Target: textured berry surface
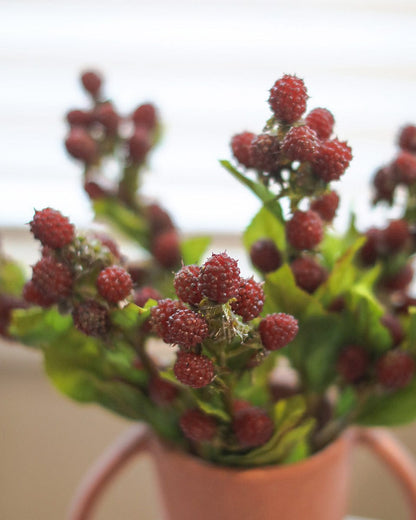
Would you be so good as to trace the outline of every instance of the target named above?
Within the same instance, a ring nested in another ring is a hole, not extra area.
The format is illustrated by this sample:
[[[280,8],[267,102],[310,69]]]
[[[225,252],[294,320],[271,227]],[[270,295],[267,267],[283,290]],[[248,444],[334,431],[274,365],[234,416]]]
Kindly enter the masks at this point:
[[[331,112],[323,107],[314,109],[306,116],[305,121],[308,127],[314,130],[320,139],[328,139],[332,133],[334,124],[334,118]]]
[[[396,253],[405,248],[411,237],[409,226],[406,220],[401,219],[391,221],[388,225],[383,231],[383,243],[387,253]]]
[[[112,104],[110,102],[106,102],[97,107],[94,113],[94,118],[96,122],[100,123],[105,130],[106,134],[111,135],[115,135],[117,132],[120,119]]]
[[[199,282],[200,268],[196,265],[190,265],[184,266],[176,273],[174,280],[174,286],[177,296],[184,302],[193,305],[198,305],[203,297],[200,289]]]
[[[302,79],[292,75],[284,75],[281,79],[277,80],[270,91],[269,103],[278,121],[288,123],[292,123],[296,121],[302,116],[306,109],[306,104],[308,96],[306,88]]]
[[[394,168],[390,167],[385,167],[379,169],[376,173],[373,180],[374,187],[376,192],[375,197],[375,201],[384,200],[391,204],[393,200],[396,187],[397,187],[397,178],[394,171]]]
[[[73,279],[70,269],[65,265],[56,261],[52,256],[45,256],[40,259],[33,267],[32,281],[38,291],[48,300],[56,302],[70,295],[72,289]]]
[[[111,266],[101,271],[98,276],[97,281],[97,288],[101,296],[109,302],[112,303],[116,303],[124,299],[129,295],[132,288],[132,280],[130,274],[123,268],[119,266]]]
[[[149,286],[145,286],[136,290],[134,293],[134,303],[140,307],[144,307],[147,301],[150,299],[157,301],[161,300],[162,298],[161,294],[154,288]]]
[[[414,184],[416,181],[416,157],[408,152],[404,151],[398,155],[398,156],[393,162],[391,166],[393,170],[398,182],[402,183],[409,186]]]
[[[80,127],[72,127],[65,141],[65,145],[68,152],[71,156],[88,164],[92,163],[97,156],[98,150],[95,142],[92,137],[88,134],[84,128]]]
[[[238,268],[237,261],[230,257],[225,253],[213,254],[205,263],[201,269],[199,280],[202,294],[211,300],[218,303],[225,303],[231,298],[237,296],[240,284],[240,269]]]
[[[251,163],[253,168],[264,171],[265,172],[272,173],[278,170],[280,165],[280,143],[277,137],[267,134],[260,134],[253,139],[251,144],[250,151]]]
[[[322,141],[317,152],[314,157],[313,162],[313,168],[315,173],[326,182],[337,180],[340,178],[347,168],[352,158],[351,148],[345,142],[341,142],[336,139],[332,139],[334,140]]]
[[[185,349],[191,349],[202,342],[208,335],[208,326],[206,320],[199,314],[189,309],[179,309],[169,317],[168,322],[167,334],[169,339],[169,343],[174,343]]]
[[[261,284],[257,282],[252,278],[248,279],[242,279],[240,285],[236,300],[232,302],[231,306],[233,311],[242,317],[244,322],[247,322],[259,316],[263,308],[264,302],[264,292]]]
[[[234,156],[238,162],[247,168],[252,168],[251,157],[250,146],[255,134],[246,131],[239,134],[233,135],[231,142],[231,148]]]
[[[298,287],[311,294],[326,280],[328,272],[316,261],[312,257],[303,256],[295,259],[291,264],[291,269]]]
[[[260,335],[263,346],[268,350],[274,351],[282,348],[292,341],[297,335],[299,329],[297,320],[291,315],[283,313],[278,313],[276,314],[271,314],[262,319],[259,326]]]
[[[93,71],[87,71],[82,74],[81,79],[82,84],[86,91],[95,96],[99,93],[102,84],[102,80],[99,74]]]
[[[158,118],[156,109],[154,105],[150,103],[146,103],[141,105],[136,109],[132,115],[132,119],[136,127],[137,126],[142,126],[148,129],[148,130],[152,130],[156,127]]]
[[[312,210],[319,214],[322,219],[327,222],[332,222],[336,214],[337,209],[339,204],[339,198],[338,194],[334,191],[330,191],[329,193],[326,193],[320,197],[312,201],[310,208]]]
[[[318,245],[322,241],[324,230],[322,219],[316,212],[311,210],[305,211],[297,210],[286,224],[286,233],[287,239],[291,246],[299,250],[307,250],[312,249]]]
[[[274,429],[274,425],[271,419],[266,412],[261,409],[253,407],[241,409],[235,413],[232,423],[232,427],[238,442],[241,447],[246,448],[253,448],[265,444],[272,436]]]
[[[171,269],[177,267],[181,259],[181,254],[178,234],[173,230],[161,233],[154,238],[151,249],[153,255],[160,265],[167,269]]]
[[[182,383],[193,388],[201,388],[211,383],[214,378],[215,372],[214,366],[211,360],[204,355],[199,355],[192,352],[182,352],[184,351],[178,353],[177,359],[174,365],[174,373],[177,379]]]
[[[312,161],[319,147],[319,141],[316,132],[308,126],[300,126],[291,128],[284,138],[281,145],[282,151],[285,155],[288,158],[295,161]]]
[[[415,153],[416,151],[416,126],[412,125],[407,125],[401,129],[398,140],[400,148],[407,151]]]
[[[282,257],[273,240],[265,238],[264,239],[260,239],[253,243],[250,249],[250,258],[253,265],[255,267],[262,272],[266,273],[274,271],[282,265]]]
[[[40,211],[36,211],[32,221],[30,223],[30,229],[35,238],[39,239],[41,243],[53,249],[62,247],[70,243],[74,237],[74,226],[70,223],[69,219],[61,214],[60,212],[50,208],[46,208]]]
[[[135,131],[128,141],[128,148],[130,157],[132,161],[139,164],[143,162],[146,158],[147,154],[151,148],[151,142],[149,134],[148,129],[144,127],[136,127]]]
[[[398,350],[389,351],[389,352],[379,359],[376,366],[376,370],[377,378],[381,385],[389,389],[397,389],[405,387],[411,380],[415,372],[415,363],[412,357],[407,352]]]
[[[148,390],[150,399],[156,404],[160,406],[166,406],[172,403],[178,395],[178,388],[170,382],[159,377],[152,377],[149,382]]]
[[[77,329],[89,336],[101,337],[108,333],[110,326],[109,316],[106,308],[98,302],[94,300],[88,300],[75,306],[72,313],[74,324]]]
[[[22,294],[25,301],[31,304],[37,305],[43,307],[49,307],[55,303],[54,298],[49,297],[41,292],[33,282],[30,279],[25,285],[23,289],[23,293]]]
[[[367,351],[361,346],[352,344],[343,348],[338,358],[337,365],[337,370],[344,380],[351,383],[360,381],[366,375],[370,360]]]
[[[198,409],[190,409],[183,413],[180,419],[180,427],[187,438],[196,442],[204,442],[212,440],[216,433],[217,429],[217,425],[215,419]]]
[[[167,337],[169,318],[179,309],[187,309],[187,307],[181,302],[167,298],[160,300],[156,306],[151,308],[151,322],[153,331],[161,338],[168,338],[168,343],[170,343],[168,336]]]
[[[398,346],[402,342],[405,337],[405,333],[402,325],[400,321],[397,317],[392,314],[386,313],[381,319],[381,323],[387,328],[391,336],[393,342],[393,346]]]

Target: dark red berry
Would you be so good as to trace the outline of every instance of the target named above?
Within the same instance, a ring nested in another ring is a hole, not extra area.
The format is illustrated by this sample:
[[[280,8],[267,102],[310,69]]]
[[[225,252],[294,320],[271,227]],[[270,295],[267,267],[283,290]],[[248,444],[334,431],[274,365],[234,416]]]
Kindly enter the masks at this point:
[[[407,264],[401,268],[395,273],[384,277],[381,282],[384,287],[385,288],[391,291],[401,291],[405,290],[412,281],[414,272],[411,265]]]
[[[344,380],[350,383],[357,382],[362,379],[365,375],[369,366],[370,359],[368,353],[362,346],[352,344],[343,348],[338,358],[337,365],[337,370]]]
[[[281,148],[286,157],[294,161],[312,161],[319,147],[319,140],[315,131],[308,126],[304,125],[305,126],[294,127],[290,129],[282,141]]]
[[[98,151],[96,144],[92,137],[88,134],[84,128],[80,127],[72,127],[65,141],[65,145],[68,152],[71,156],[88,164],[92,163],[95,159],[97,157]]]
[[[92,124],[93,120],[93,116],[92,116],[91,112],[75,109],[77,110],[72,110],[67,113],[66,118],[67,122],[72,126],[76,126],[87,127]]]
[[[404,330],[402,325],[399,319],[395,316],[391,314],[387,313],[381,318],[381,323],[387,328],[392,338],[393,342],[393,346],[398,346],[403,340],[405,336]]]
[[[411,381],[415,372],[415,362],[411,356],[407,352],[399,350],[393,350],[388,352],[378,360],[376,367],[377,378],[381,385],[392,390],[403,388]]]
[[[181,259],[181,255],[179,239],[177,232],[174,230],[170,231],[167,231],[157,235],[152,244],[151,251],[153,255],[160,265],[167,269],[171,269],[177,267]]]
[[[81,79],[82,84],[86,91],[93,95],[94,97],[97,96],[101,88],[102,80],[99,74],[93,71],[87,71],[82,74]]]
[[[193,305],[198,305],[203,298],[200,288],[199,283],[200,268],[196,265],[190,265],[184,266],[176,273],[174,280],[174,286],[177,296],[184,302]]]
[[[263,346],[268,350],[274,351],[282,348],[292,341],[296,336],[299,329],[297,320],[291,315],[283,313],[278,313],[269,315],[262,319],[259,326],[260,335]]]
[[[92,181],[87,181],[84,185],[84,189],[90,198],[92,200],[96,200],[108,197],[113,195],[111,191],[105,188],[96,182]]]
[[[57,302],[61,299],[69,296],[72,290],[73,278],[70,269],[65,265],[56,261],[52,256],[46,256],[41,258],[33,267],[32,281],[36,288],[46,300]]]
[[[159,300],[157,305],[151,308],[151,322],[153,331],[160,337],[163,338],[167,336],[168,326],[168,321],[171,315],[172,315],[179,309],[188,309],[181,301],[174,300],[167,298],[168,299]]]
[[[250,146],[255,134],[248,132],[244,132],[240,134],[234,135],[231,141],[231,148],[234,156],[238,162],[247,168],[252,168]]]
[[[360,251],[360,258],[362,262],[365,266],[370,266],[374,265],[382,251],[383,243],[383,235],[382,231],[376,228],[371,228],[365,233],[366,241]]]
[[[297,210],[286,224],[286,233],[287,239],[291,246],[299,250],[307,250],[312,249],[318,245],[322,241],[324,232],[323,222],[320,216],[313,210],[303,211]]]
[[[145,207],[145,215],[148,221],[151,234],[152,238],[165,231],[170,231],[176,229],[168,213],[162,208],[157,204],[153,203]]]
[[[201,388],[211,383],[215,375],[215,370],[212,362],[206,355],[200,355],[190,352],[181,351],[178,354],[173,370],[177,379],[182,383],[193,388]]]
[[[282,264],[282,257],[273,240],[265,238],[264,239],[260,239],[253,243],[250,249],[250,258],[253,265],[255,267],[264,273],[272,272],[279,268]]]
[[[305,118],[305,122],[307,126],[314,130],[320,139],[328,139],[332,133],[334,124],[334,118],[331,112],[324,108],[316,108],[311,111]]]
[[[204,442],[212,440],[216,433],[217,429],[217,424],[214,418],[204,413],[198,409],[189,409],[183,413],[180,419],[180,427],[187,438],[195,442]]]
[[[382,234],[384,246],[387,253],[396,253],[404,249],[409,241],[411,236],[408,223],[404,219],[392,220],[384,230]]]
[[[116,259],[120,260],[122,256],[116,243],[111,237],[104,233],[95,232],[93,235],[102,245],[103,246],[107,248]]]
[[[250,149],[251,164],[253,168],[266,172],[272,173],[278,170],[280,165],[280,143],[277,137],[267,134],[261,134],[253,138]]]
[[[53,249],[60,248],[72,242],[74,235],[74,227],[70,222],[68,218],[62,215],[59,211],[50,208],[46,208],[40,211],[36,211],[32,221],[30,223],[30,229],[34,236],[36,238],[44,245]]]
[[[322,219],[327,222],[332,222],[336,214],[337,209],[339,204],[339,198],[338,194],[334,190],[324,194],[320,197],[316,199],[311,202],[310,209],[314,211],[319,214]]]
[[[42,293],[32,281],[33,280],[29,280],[25,285],[23,289],[23,297],[26,302],[43,307],[47,308],[54,304],[55,302],[54,298],[52,298]]]
[[[226,303],[229,299],[237,296],[240,284],[240,270],[237,261],[230,257],[225,253],[213,254],[205,263],[202,267],[199,277],[199,284],[203,295],[213,301],[219,303]]]
[[[144,307],[147,301],[150,299],[157,301],[160,301],[162,298],[161,294],[154,288],[149,286],[146,286],[136,290],[133,297],[134,303],[140,307]]]
[[[414,153],[416,152],[416,126],[412,125],[407,125],[401,129],[398,140],[400,148],[407,151]]]
[[[116,303],[124,299],[129,295],[132,288],[132,280],[130,274],[122,267],[114,265],[106,268],[99,273],[96,284],[97,284],[97,288],[101,296],[110,303]]]
[[[393,201],[395,190],[397,186],[397,178],[394,171],[393,167],[383,167],[378,170],[375,175],[373,181],[376,193],[375,196],[375,202],[380,201],[387,201],[390,205]]]
[[[247,322],[259,316],[263,308],[264,302],[264,294],[262,284],[258,283],[252,278],[248,279],[242,279],[240,285],[236,300],[232,302],[231,307],[234,312],[242,317],[244,322]]]
[[[348,167],[352,157],[351,149],[346,142],[341,142],[336,139],[325,141],[321,142],[318,150],[313,159],[313,169],[317,176],[327,182],[338,180]]]
[[[156,109],[154,105],[150,103],[146,103],[141,105],[136,109],[132,115],[132,119],[136,127],[137,126],[142,126],[148,129],[148,130],[152,130],[156,127],[158,118]]]
[[[166,406],[171,404],[177,397],[179,392],[177,387],[173,384],[166,380],[159,377],[151,377],[148,388],[150,398],[153,402],[159,406]]]
[[[72,312],[72,315],[75,327],[86,335],[96,337],[104,337],[108,332],[110,327],[110,323],[107,309],[97,301],[93,300],[87,300],[75,306]]]
[[[312,257],[303,256],[295,259],[291,264],[291,269],[298,287],[311,294],[325,281],[328,275],[327,271],[316,261]]]
[[[204,317],[197,313],[189,309],[179,309],[170,316],[168,320],[167,334],[167,338],[161,338],[170,343],[174,343],[185,349],[191,349],[202,342],[207,337],[209,332],[207,323]]]
[[[97,107],[94,113],[94,119],[103,126],[107,134],[112,135],[117,134],[120,117],[119,116],[110,102],[107,102],[102,104]]]
[[[147,128],[143,127],[136,127],[135,131],[128,141],[128,148],[130,157],[132,161],[139,164],[143,162],[146,158],[147,154],[151,148],[151,142],[149,132]]]
[[[404,184],[408,186],[413,185],[416,181],[416,156],[408,152],[404,151],[399,154],[399,155],[393,162],[391,166],[393,170],[398,182]]]
[[[252,448],[263,445],[272,437],[274,429],[274,425],[272,420],[264,410],[254,407],[241,409],[235,413],[232,423],[232,428],[239,444],[243,448]]]
[[[293,123],[299,119],[302,116],[306,109],[306,104],[308,96],[303,80],[293,75],[284,75],[281,79],[277,80],[270,91],[269,103],[273,112],[277,120],[286,123]]]

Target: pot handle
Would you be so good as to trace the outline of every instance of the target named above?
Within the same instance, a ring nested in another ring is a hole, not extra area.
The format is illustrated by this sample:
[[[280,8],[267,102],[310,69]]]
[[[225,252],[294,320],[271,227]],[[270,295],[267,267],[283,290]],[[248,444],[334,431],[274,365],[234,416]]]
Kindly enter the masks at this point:
[[[380,428],[373,428],[369,429],[363,428],[357,428],[355,432],[355,441],[366,446],[378,456],[385,464],[398,481],[404,493],[408,503],[410,513],[409,520],[416,520],[416,464],[412,456],[406,449],[392,434],[385,430]]]
[[[90,468],[80,483],[71,502],[67,519],[70,520],[86,520],[90,518],[94,507],[110,482],[133,456],[148,450],[150,435],[146,426],[141,424],[136,424],[121,435],[106,450]]]

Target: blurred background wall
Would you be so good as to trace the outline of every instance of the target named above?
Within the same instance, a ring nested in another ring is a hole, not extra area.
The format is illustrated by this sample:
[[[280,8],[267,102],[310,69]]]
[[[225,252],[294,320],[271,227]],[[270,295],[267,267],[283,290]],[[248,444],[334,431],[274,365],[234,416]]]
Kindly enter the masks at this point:
[[[297,74],[305,80],[310,97],[309,108],[325,106],[335,114],[337,135],[353,147],[354,161],[342,181],[343,204],[335,226],[344,227],[351,207],[360,212],[359,224],[364,227],[386,216],[382,209],[370,214],[368,181],[375,169],[393,156],[398,127],[416,120],[416,3],[412,0],[309,0],[286,2],[279,0],[175,0],[129,1],[89,0],[0,0],[0,224],[5,249],[28,264],[38,255],[23,226],[33,215],[33,208],[56,207],[82,227],[93,217],[81,187],[79,166],[67,158],[62,144],[65,133],[64,114],[69,108],[87,106],[78,83],[79,71],[92,67],[101,71],[107,79],[105,91],[124,115],[140,103],[151,100],[159,107],[166,132],[144,181],[144,192],[159,199],[175,216],[176,222],[184,232],[210,232],[216,236],[218,247],[239,247],[238,235],[259,206],[257,201],[220,168],[217,159],[230,157],[229,141],[232,134],[245,130],[260,131],[268,115],[268,90],[283,73]],[[45,380],[39,358],[33,353],[3,342],[0,346],[0,518],[6,520],[54,520],[64,517],[65,507],[75,485],[87,466],[127,424],[92,406],[80,407],[59,396]],[[351,511],[386,520],[400,520],[406,518],[395,484],[365,452],[356,452]],[[143,462],[129,468],[99,511],[97,518],[158,520],[150,464]],[[416,455],[415,426],[396,431]]]

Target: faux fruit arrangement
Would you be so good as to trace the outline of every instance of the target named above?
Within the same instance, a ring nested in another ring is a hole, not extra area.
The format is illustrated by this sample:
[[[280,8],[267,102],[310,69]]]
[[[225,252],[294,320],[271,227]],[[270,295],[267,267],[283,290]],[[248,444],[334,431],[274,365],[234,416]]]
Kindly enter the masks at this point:
[[[401,215],[381,229],[357,230],[353,220],[344,234],[336,234],[331,227],[341,197],[332,187],[346,172],[353,155],[348,144],[333,137],[334,117],[328,109],[318,107],[306,113],[308,94],[301,78],[285,74],[271,87],[269,101],[272,114],[261,133],[241,132],[230,140],[234,162],[221,161],[223,167],[257,196],[263,205],[244,231],[243,241],[256,275],[242,278],[237,260],[222,252],[206,255],[207,237],[182,240],[170,217],[159,205],[140,196],[140,180],[152,147],[159,141],[160,125],[155,106],[145,103],[127,117],[120,117],[113,104],[102,96],[102,78],[91,71],[81,77],[93,105],[87,110],[73,110],[66,115],[70,130],[65,142],[68,153],[84,166],[83,183],[97,217],[116,227],[137,245],[140,261],[124,258],[113,239],[98,233],[78,233],[68,218],[50,207],[35,212],[29,228],[42,245],[42,257],[33,267],[31,279],[26,282],[16,263],[3,257],[0,267],[0,321],[2,334],[43,351],[47,375],[62,392],[81,402],[96,402],[125,417],[147,422],[162,439],[203,458],[222,465],[249,467],[298,461],[327,445],[351,424],[396,425],[416,419],[416,301],[408,290],[413,279],[412,257],[416,250],[416,126],[408,125],[400,131],[398,156],[375,173],[373,204],[401,205]],[[111,181],[105,176],[107,160],[117,158],[120,175]]]

